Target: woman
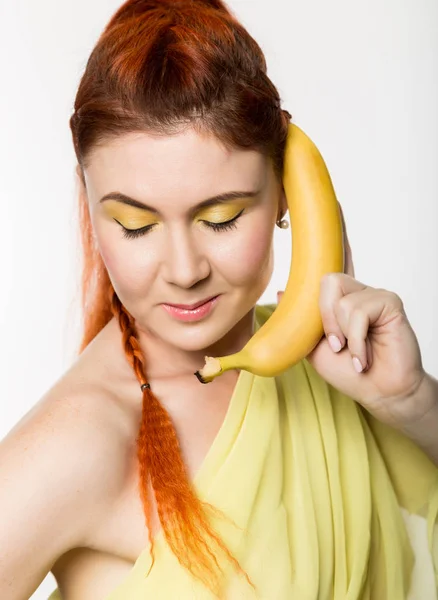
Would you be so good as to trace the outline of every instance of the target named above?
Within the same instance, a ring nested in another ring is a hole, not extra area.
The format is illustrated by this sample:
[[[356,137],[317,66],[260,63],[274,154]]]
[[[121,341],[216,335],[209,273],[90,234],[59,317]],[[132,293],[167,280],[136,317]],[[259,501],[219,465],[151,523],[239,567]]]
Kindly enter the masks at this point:
[[[85,264],[83,274],[84,334],[79,358],[4,441],[1,457],[4,485],[0,510],[14,516],[6,525],[8,552],[1,564],[0,596],[13,600],[28,598],[51,569],[59,584],[50,599],[75,600],[261,598],[268,600],[436,598],[434,576],[438,487],[438,381],[424,371],[417,341],[397,295],[362,284],[355,279],[349,251],[346,274],[331,274],[322,281],[320,303],[326,336],[308,357],[277,378],[256,377],[247,372],[229,371],[204,387],[194,375],[206,356],[222,356],[240,350],[276,307],[256,305],[273,274],[273,226],[283,227],[287,205],[281,179],[289,113],[282,109],[259,47],[219,0],[129,0],[114,15],[91,54],[77,94],[71,126],[76,154]]]

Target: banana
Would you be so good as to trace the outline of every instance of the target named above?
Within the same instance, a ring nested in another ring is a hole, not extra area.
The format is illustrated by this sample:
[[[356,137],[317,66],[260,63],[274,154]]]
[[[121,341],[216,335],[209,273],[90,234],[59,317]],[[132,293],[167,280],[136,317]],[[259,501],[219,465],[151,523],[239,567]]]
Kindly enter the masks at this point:
[[[228,370],[236,369],[245,370],[259,376],[270,377],[280,374],[307,356],[316,346],[324,333],[319,304],[320,282],[324,274],[331,272],[344,272],[344,246],[341,214],[331,179],[323,158],[315,145],[305,133],[294,124],[289,124],[285,153],[283,181],[292,228],[292,256],[288,280],[283,296],[272,314],[239,352],[218,358],[205,356],[205,367],[195,373],[200,382],[207,383]]]

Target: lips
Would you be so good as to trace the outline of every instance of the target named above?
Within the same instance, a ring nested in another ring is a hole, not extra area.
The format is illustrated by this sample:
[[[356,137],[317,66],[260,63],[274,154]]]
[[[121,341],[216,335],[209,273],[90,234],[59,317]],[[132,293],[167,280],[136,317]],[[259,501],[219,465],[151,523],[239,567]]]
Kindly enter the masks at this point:
[[[195,303],[189,305],[179,304],[165,303],[166,305],[185,310],[193,310],[205,304],[217,296],[210,296],[205,299]]]

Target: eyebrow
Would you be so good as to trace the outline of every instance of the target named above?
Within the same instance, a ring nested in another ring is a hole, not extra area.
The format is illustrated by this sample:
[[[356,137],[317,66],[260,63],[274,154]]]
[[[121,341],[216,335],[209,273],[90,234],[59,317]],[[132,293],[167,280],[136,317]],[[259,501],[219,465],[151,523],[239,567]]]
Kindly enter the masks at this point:
[[[224,193],[205,199],[194,207],[195,211],[205,207],[217,204],[225,203],[229,201],[241,198],[254,197],[260,193],[260,190],[252,191],[233,191]],[[114,200],[127,205],[144,210],[149,211],[155,214],[159,214],[158,210],[124,194],[120,192],[110,192],[100,199],[99,203],[102,203],[108,200]]]

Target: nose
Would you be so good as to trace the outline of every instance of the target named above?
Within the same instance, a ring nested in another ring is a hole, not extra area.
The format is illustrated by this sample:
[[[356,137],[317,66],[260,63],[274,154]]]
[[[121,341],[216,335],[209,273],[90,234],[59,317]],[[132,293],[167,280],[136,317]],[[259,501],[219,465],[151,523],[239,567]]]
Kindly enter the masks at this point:
[[[165,259],[163,262],[163,274],[166,281],[182,288],[190,288],[200,281],[208,277],[210,273],[210,267],[209,262],[204,252],[199,248],[193,235],[181,229],[177,229],[170,233],[166,241],[165,250]]]

